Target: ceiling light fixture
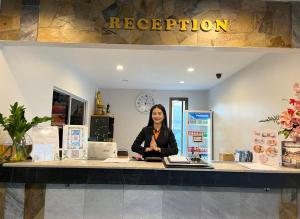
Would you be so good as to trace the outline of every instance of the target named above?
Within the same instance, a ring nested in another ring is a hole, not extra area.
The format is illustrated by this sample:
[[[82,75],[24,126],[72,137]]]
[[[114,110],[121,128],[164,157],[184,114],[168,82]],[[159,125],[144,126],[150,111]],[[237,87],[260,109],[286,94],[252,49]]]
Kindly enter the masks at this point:
[[[190,67],[186,70],[189,72],[194,72],[195,69],[191,67]]]
[[[116,69],[119,71],[121,71],[125,68],[121,65],[117,65]]]
[[[178,83],[182,84],[186,83],[184,81],[179,81]]]

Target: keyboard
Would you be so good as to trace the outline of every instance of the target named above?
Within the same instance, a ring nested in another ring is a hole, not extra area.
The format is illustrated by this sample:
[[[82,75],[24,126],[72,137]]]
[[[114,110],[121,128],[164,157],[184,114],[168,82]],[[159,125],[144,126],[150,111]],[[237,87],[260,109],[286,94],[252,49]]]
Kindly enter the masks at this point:
[[[146,156],[145,161],[150,162],[162,162],[162,158],[160,157],[147,157]]]

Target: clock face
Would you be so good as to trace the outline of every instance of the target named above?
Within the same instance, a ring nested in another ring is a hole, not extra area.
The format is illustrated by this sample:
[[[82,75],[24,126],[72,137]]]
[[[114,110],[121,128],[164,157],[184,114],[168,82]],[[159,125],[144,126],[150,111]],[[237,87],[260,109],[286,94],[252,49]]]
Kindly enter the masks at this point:
[[[142,94],[138,96],[136,100],[136,106],[137,110],[143,113],[147,113],[150,112],[151,107],[155,104],[154,99],[151,95],[147,94]]]

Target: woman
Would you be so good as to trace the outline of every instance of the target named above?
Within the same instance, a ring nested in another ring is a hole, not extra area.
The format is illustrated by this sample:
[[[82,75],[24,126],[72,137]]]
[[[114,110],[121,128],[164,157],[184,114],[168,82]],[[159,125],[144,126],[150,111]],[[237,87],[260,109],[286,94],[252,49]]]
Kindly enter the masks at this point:
[[[136,138],[132,146],[132,151],[137,153],[143,156],[144,158],[149,157],[165,157],[171,155],[177,155],[178,151],[176,140],[172,130],[167,127],[167,117],[165,109],[161,104],[157,104],[152,107],[150,111],[149,117],[148,126],[144,127]],[[144,142],[144,148],[140,145]]]

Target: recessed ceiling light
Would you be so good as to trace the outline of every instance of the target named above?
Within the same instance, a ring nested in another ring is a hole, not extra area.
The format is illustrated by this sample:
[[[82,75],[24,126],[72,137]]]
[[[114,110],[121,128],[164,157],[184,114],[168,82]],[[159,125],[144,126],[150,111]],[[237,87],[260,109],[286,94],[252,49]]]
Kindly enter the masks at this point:
[[[189,72],[194,72],[195,69],[191,67],[190,67],[186,70]]]
[[[184,81],[179,81],[178,83],[182,84],[186,83]]]
[[[121,71],[125,68],[121,65],[117,65],[116,69],[119,71]]]

